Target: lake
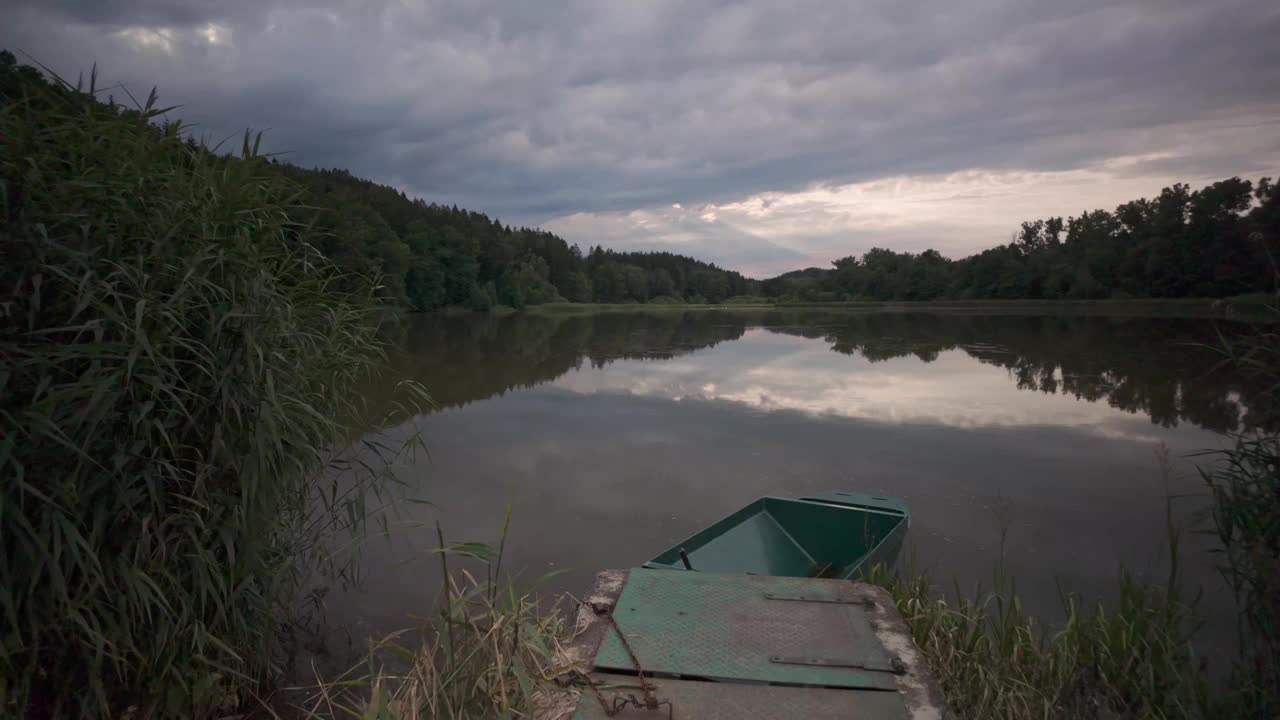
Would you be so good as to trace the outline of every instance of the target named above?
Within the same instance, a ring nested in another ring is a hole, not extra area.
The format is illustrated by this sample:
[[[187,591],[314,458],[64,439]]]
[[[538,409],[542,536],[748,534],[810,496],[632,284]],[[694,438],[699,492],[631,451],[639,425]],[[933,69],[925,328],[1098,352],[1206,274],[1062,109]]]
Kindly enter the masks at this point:
[[[427,615],[438,586],[438,560],[424,552],[434,546],[437,518],[451,541],[497,541],[508,502],[513,508],[505,566],[528,581],[558,570],[545,589],[583,592],[599,569],[633,566],[761,495],[848,489],[902,497],[914,516],[901,564],[947,585],[989,586],[1000,558],[1034,613],[1056,618],[1059,586],[1094,599],[1112,596],[1120,566],[1157,579],[1167,572],[1165,497],[1173,495],[1178,522],[1194,523],[1209,500],[1189,454],[1224,445],[1222,434],[1248,422],[1249,389],[1219,365],[1213,324],[1207,320],[789,311],[652,311],[570,315],[414,316],[396,329],[391,373],[364,389],[372,404],[388,404],[400,379],[413,379],[428,387],[439,408],[387,428],[368,428],[370,436],[392,444],[421,431],[426,450],[400,464],[398,497],[424,498],[435,507],[397,501],[389,536],[369,541],[362,586],[327,598],[328,619],[356,638],[402,628]],[[1229,643],[1234,613],[1212,566],[1208,535],[1190,533],[1184,551],[1187,583],[1208,590],[1200,605],[1210,621],[1207,644]],[[1161,470],[1161,447],[1170,453],[1167,471]]]

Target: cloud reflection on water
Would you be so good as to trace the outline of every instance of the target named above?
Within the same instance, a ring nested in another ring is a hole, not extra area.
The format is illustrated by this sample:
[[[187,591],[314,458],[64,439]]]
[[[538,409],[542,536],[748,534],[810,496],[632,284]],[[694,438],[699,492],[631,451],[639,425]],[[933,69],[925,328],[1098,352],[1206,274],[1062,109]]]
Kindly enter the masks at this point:
[[[1106,436],[1155,443],[1168,440],[1168,431],[1138,421],[1132,412],[1062,393],[1018,390],[1009,370],[981,362],[959,347],[939,352],[927,363],[912,355],[874,361],[859,356],[834,353],[825,341],[752,328],[737,342],[665,361],[621,360],[601,368],[581,367],[557,379],[554,385],[578,394],[621,394],[679,401],[724,401],[762,412],[793,411],[809,415],[870,420],[885,423],[933,423],[957,428],[1014,427],[1045,424],[1086,430]],[[1212,435],[1187,428],[1194,435]]]

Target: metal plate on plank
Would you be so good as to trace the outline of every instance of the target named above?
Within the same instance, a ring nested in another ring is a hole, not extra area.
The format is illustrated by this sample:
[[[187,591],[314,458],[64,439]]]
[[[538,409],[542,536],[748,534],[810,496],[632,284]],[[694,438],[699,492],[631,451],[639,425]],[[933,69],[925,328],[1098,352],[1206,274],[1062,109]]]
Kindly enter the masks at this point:
[[[875,602],[869,596],[835,595],[823,595],[815,594],[803,595],[780,593],[766,593],[765,598],[772,600],[808,602],[825,602],[841,604],[858,604],[870,607]]]
[[[889,664],[883,665],[868,662],[865,657],[837,658],[828,658],[805,656],[790,657],[786,656],[771,656],[770,661],[775,663],[786,664],[820,666],[856,668],[881,672],[889,672],[897,674],[905,673],[905,666],[899,661],[891,660]]]
[[[659,678],[650,681],[658,700],[669,703],[654,711],[627,705],[613,716],[608,715],[601,703],[600,697],[611,709],[616,700],[620,707],[628,695],[634,695],[639,699],[642,695],[633,679],[596,673],[590,677],[599,691],[599,699],[590,689],[583,689],[573,720],[666,720],[668,707],[672,717],[681,720],[790,720],[796,718],[811,720],[906,720],[910,715],[899,694],[879,691],[736,684]]]
[[[852,585],[845,580],[729,575],[667,570],[632,570],[613,611],[613,621],[624,634],[642,669],[648,674],[766,683],[880,690],[896,690],[893,660],[876,637],[867,606],[840,602],[780,601],[766,597],[771,594],[811,598],[849,598]],[[606,634],[594,661],[596,669],[635,673],[635,664],[612,628]],[[776,658],[841,658],[843,665],[774,662]]]

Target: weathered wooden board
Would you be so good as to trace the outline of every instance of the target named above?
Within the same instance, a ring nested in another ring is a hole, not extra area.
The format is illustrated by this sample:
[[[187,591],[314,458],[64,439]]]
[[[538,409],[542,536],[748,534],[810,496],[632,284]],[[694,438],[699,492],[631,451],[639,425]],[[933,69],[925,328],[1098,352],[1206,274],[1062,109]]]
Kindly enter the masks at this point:
[[[938,720],[946,716],[945,704],[888,593],[877,586],[845,580],[786,578],[640,569],[632,571],[604,571],[579,607],[573,639],[564,647],[562,660],[581,668],[573,678],[582,689],[574,718],[606,717],[605,708],[620,707],[618,718],[717,718],[827,717]],[[663,703],[655,710],[636,708],[646,700],[635,666],[643,668],[651,699]],[[561,714],[547,716],[561,720],[571,716],[561,707]]]

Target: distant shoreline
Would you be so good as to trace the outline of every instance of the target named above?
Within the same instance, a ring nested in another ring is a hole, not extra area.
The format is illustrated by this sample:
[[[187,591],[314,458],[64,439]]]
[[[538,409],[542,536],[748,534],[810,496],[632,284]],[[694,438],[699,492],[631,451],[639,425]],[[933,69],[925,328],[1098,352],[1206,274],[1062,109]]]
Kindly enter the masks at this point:
[[[527,306],[523,313],[549,315],[588,314],[606,312],[671,312],[706,311],[727,312],[752,311],[823,310],[841,312],[872,312],[940,314],[1026,315],[1199,318],[1213,318],[1244,321],[1269,319],[1266,309],[1278,303],[1274,298],[1262,294],[1231,298],[1077,300],[1032,300],[1028,299],[996,300],[894,301],[799,303],[654,304],[556,303]]]

